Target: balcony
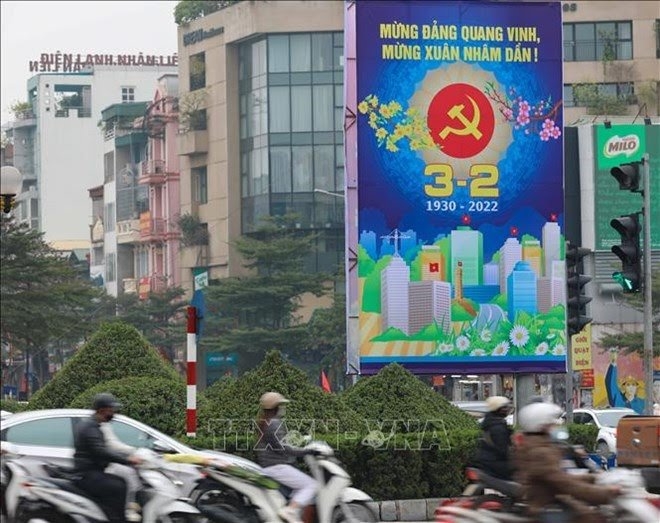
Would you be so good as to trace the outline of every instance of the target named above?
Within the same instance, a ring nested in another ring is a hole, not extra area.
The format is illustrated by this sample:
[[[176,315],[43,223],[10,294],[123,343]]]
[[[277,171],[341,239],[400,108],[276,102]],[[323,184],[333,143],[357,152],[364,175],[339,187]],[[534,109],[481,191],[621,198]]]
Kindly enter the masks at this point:
[[[117,244],[128,244],[137,243],[141,237],[141,225],[140,220],[135,219],[133,220],[118,221],[116,226]]]
[[[140,176],[138,183],[148,185],[156,185],[163,184],[166,180],[166,166],[164,160],[151,160],[142,162],[142,166]]]
[[[167,278],[163,276],[147,276],[139,278],[137,282],[137,290],[140,301],[141,300],[147,299],[150,293],[160,293],[165,291],[167,287]]]
[[[25,111],[22,111],[16,114],[16,118],[12,124],[13,129],[32,127],[36,126],[36,116],[33,111],[29,110]]]
[[[141,214],[139,222],[140,240],[147,242],[150,241],[163,241],[165,234],[165,220],[162,218],[151,218],[150,214],[149,212]]]
[[[135,278],[126,278],[122,280],[123,288],[123,294],[136,294],[138,286],[138,280]]]
[[[178,135],[179,141],[179,155],[186,156],[192,156],[207,153],[209,148],[209,138],[207,130],[192,130]]]

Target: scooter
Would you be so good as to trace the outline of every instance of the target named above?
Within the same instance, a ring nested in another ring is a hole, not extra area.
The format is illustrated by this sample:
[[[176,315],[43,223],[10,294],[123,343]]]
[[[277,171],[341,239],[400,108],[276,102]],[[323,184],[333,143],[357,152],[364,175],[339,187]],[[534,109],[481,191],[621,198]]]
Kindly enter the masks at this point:
[[[102,523],[110,520],[97,503],[76,485],[78,477],[74,470],[47,464],[42,466],[45,473],[44,477],[29,474],[28,469],[14,460],[13,476],[10,482],[11,490],[7,489],[7,504],[11,509],[16,523],[53,522]],[[136,494],[142,517],[143,523],[188,523],[202,521],[203,517],[198,509],[182,498],[179,489],[180,482],[168,472],[158,455],[147,449],[139,449],[136,453],[144,462],[135,468],[142,487]]]
[[[208,467],[204,470],[208,476],[192,494],[192,500],[204,514],[222,523],[280,523],[284,520],[277,514],[288,502],[278,482],[267,476],[240,468],[216,464]],[[313,478],[319,483],[316,498],[316,522],[321,523],[356,523],[379,521],[367,503],[373,499],[360,490],[351,487],[351,478],[334,457],[334,452],[328,444],[323,442],[312,442],[304,447],[309,452],[304,457]]]
[[[648,495],[644,488],[644,481],[638,471],[620,469],[597,475],[595,483],[601,485],[618,485],[622,490],[621,494],[612,499],[612,504],[600,508],[603,523],[646,523],[660,520],[660,496],[653,497]],[[503,505],[493,500],[487,501],[480,504],[474,499],[464,498],[447,502],[436,509],[436,523],[532,523],[538,520],[527,515],[527,507],[520,503],[505,509]],[[571,520],[571,514],[558,507],[548,509],[548,513],[552,512],[557,518],[552,521],[561,521],[563,516],[567,522]]]

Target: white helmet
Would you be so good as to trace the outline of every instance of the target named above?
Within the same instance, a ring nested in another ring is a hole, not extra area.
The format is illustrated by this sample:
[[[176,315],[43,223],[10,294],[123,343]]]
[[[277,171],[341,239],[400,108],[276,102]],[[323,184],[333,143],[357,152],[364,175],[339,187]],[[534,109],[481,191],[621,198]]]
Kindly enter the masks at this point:
[[[562,410],[559,406],[551,403],[531,403],[520,410],[518,414],[518,423],[523,432],[528,433],[536,433],[543,432],[547,426],[556,424],[559,420]]]
[[[269,410],[274,409],[278,407],[282,404],[290,403],[290,401],[280,394],[276,392],[267,392],[262,395],[260,399],[260,404],[261,408]]]
[[[491,396],[486,399],[486,406],[489,412],[494,412],[504,407],[507,407],[511,405],[511,401],[507,397],[501,396]]]

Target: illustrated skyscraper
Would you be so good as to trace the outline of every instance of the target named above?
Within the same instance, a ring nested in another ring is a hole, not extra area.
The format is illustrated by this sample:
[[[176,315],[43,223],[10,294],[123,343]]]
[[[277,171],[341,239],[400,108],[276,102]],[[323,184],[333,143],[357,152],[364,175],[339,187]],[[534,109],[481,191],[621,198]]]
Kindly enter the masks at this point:
[[[522,248],[522,256],[523,260],[528,261],[533,270],[535,271],[538,277],[543,276],[543,270],[542,266],[543,260],[543,255],[540,242],[536,240],[527,239],[523,241]]]
[[[507,294],[507,285],[508,277],[516,265],[522,258],[522,247],[517,238],[509,237],[500,250],[500,292],[505,295]]]
[[[451,231],[451,267],[453,271],[457,266],[458,262],[462,262],[463,285],[481,285],[483,281],[483,237],[481,231],[473,230],[467,226],[460,226],[455,230]]]
[[[383,332],[392,327],[396,328],[407,334],[409,333],[409,293],[410,269],[398,253],[395,253],[387,267],[381,273],[381,324]]]
[[[420,254],[421,278],[424,281],[429,281],[433,280],[440,281],[447,281],[446,277],[445,258],[439,247],[434,245],[424,245]]]
[[[451,284],[447,282],[437,281],[419,281],[409,283],[409,296],[410,300],[409,323],[409,332],[413,334],[430,325],[435,321],[442,331],[446,333],[450,331],[451,327]]]
[[[491,262],[484,265],[483,270],[483,279],[484,285],[499,285],[499,264]]]
[[[546,222],[542,229],[542,244],[544,260],[544,276],[551,276],[553,262],[560,260],[561,238],[561,233],[559,225],[557,222]]]
[[[514,321],[517,312],[522,311],[532,314],[536,314],[538,309],[537,304],[537,277],[535,272],[527,261],[518,261],[513,270],[507,279],[508,315],[510,321]]]

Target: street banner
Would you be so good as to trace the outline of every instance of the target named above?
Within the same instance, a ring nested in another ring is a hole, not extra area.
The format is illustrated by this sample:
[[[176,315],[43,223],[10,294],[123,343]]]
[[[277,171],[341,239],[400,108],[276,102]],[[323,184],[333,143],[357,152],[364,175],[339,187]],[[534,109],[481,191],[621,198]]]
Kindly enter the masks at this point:
[[[649,166],[651,178],[651,205],[652,213],[660,213],[660,125],[642,125],[611,125],[607,127],[601,125],[595,126],[594,141],[596,157],[594,177],[595,241],[595,250],[610,251],[611,247],[620,243],[620,235],[610,226],[610,221],[616,217],[640,211],[642,206],[642,195],[619,189],[618,183],[609,171],[613,168],[623,163],[640,161],[646,152],[650,154]],[[651,229],[651,246],[653,250],[660,249],[660,219],[650,221]]]
[[[357,290],[360,372],[367,375],[394,361],[414,372],[422,374],[564,372],[566,367],[563,159],[561,3],[555,2],[412,1],[400,2],[372,0],[355,3],[357,155],[357,202],[353,208],[349,199],[347,227],[352,227],[350,215],[357,216]],[[352,180],[351,158],[347,157],[347,179]]]

